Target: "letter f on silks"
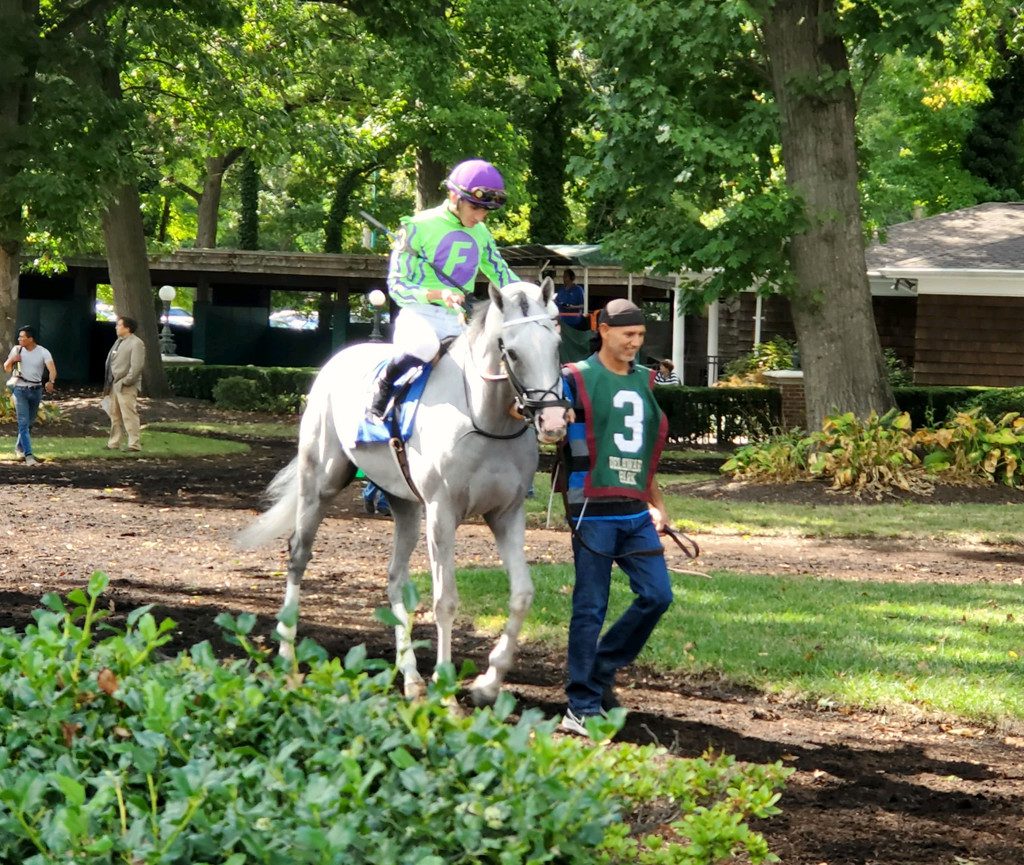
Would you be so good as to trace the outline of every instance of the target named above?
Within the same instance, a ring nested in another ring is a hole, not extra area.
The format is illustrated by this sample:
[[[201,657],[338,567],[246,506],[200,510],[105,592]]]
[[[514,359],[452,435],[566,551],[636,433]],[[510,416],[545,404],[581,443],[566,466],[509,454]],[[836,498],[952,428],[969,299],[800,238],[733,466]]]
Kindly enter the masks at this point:
[[[465,241],[455,241],[452,244],[446,261],[443,268],[446,275],[450,275],[458,268],[460,264],[473,264],[475,267],[476,262],[471,262],[467,253],[470,249],[476,251],[476,247],[474,243]]]

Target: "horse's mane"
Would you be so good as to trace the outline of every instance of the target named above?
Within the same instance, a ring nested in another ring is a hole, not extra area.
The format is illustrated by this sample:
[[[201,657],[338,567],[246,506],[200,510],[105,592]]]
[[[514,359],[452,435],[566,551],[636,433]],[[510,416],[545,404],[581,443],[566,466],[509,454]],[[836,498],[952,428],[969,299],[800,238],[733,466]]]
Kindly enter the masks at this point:
[[[486,316],[491,304],[490,300],[486,300],[474,304],[470,321],[467,327],[466,334],[469,341],[472,342],[483,332]]]
[[[486,317],[492,302],[487,300],[474,304],[472,316],[467,328],[466,334],[469,341],[472,342],[483,333]],[[505,303],[513,303],[518,302],[523,316],[528,316],[530,312],[530,299],[526,293],[521,291],[516,291],[509,295],[504,295]]]

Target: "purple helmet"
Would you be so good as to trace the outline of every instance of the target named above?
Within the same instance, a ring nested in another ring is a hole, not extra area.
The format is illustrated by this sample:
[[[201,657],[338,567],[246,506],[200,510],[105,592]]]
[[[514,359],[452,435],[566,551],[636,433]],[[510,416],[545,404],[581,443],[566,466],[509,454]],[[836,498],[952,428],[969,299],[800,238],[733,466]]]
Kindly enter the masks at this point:
[[[445,183],[448,189],[458,194],[460,198],[476,206],[491,210],[498,209],[505,204],[507,198],[502,174],[490,163],[480,159],[472,159],[461,162],[453,168]]]

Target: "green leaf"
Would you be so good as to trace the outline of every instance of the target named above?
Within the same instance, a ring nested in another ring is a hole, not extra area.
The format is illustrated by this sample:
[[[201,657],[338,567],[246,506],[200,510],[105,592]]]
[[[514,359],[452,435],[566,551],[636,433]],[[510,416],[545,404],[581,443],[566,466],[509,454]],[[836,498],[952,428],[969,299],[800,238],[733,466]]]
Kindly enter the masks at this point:
[[[364,668],[367,657],[367,652],[365,644],[358,644],[350,649],[347,653],[344,662],[345,669],[351,672],[359,672]]]
[[[398,747],[388,753],[389,760],[401,769],[408,769],[418,764],[414,757],[403,747]]]
[[[88,583],[88,593],[91,597],[95,598],[102,594],[106,589],[109,583],[109,578],[106,573],[99,571],[95,571],[90,577]]]
[[[419,593],[414,583],[411,580],[406,582],[402,589],[402,595],[403,603],[408,611],[411,613],[417,608],[419,601]]]
[[[299,614],[299,606],[297,602],[292,602],[283,607],[279,613],[277,618],[280,623],[287,627],[292,628],[297,627]]]
[[[69,804],[78,807],[82,806],[85,802],[86,794],[85,787],[75,779],[66,775],[56,775],[52,777],[56,784],[64,795]]]

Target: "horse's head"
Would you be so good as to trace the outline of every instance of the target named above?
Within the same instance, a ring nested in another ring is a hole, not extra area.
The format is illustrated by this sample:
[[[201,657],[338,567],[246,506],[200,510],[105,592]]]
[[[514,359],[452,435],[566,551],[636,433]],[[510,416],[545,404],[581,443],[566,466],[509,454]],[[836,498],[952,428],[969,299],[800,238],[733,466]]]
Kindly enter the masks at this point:
[[[559,351],[560,336],[556,327],[557,311],[553,303],[553,282],[546,278],[541,286],[525,282],[513,283],[500,290],[490,287],[491,312],[498,335],[498,346],[509,382],[516,395],[516,407],[526,419],[534,424],[540,441],[546,443],[559,442],[566,435],[569,403],[563,398]]]

